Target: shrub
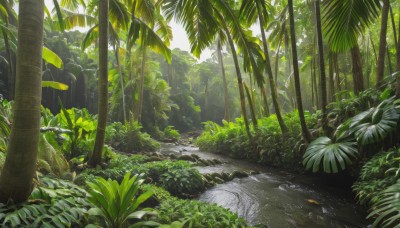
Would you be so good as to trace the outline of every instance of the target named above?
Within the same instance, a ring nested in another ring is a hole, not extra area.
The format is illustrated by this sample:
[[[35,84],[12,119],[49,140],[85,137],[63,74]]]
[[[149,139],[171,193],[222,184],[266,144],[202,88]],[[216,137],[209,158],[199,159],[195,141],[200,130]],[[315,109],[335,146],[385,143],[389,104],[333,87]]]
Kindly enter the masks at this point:
[[[88,215],[87,211],[90,207],[89,203],[86,199],[86,191],[71,183],[64,181],[43,177],[41,180],[41,185],[33,190],[28,202],[15,205],[8,205],[0,204],[0,217],[2,227],[60,227],[83,226],[87,223],[87,219]]]
[[[139,126],[137,122],[130,123],[124,124],[117,122],[109,125],[106,130],[106,143],[115,149],[124,152],[130,153],[134,152],[155,151],[160,147],[159,143],[152,139],[147,133],[143,133],[140,131],[141,127]]]
[[[184,228],[185,227],[214,227],[218,228],[233,227],[246,227],[246,221],[238,216],[237,214],[231,212],[227,209],[221,207],[214,204],[208,204],[203,202],[192,200],[182,200],[174,198],[170,198],[162,202],[158,210],[158,216],[156,220],[161,223],[165,224],[169,224],[175,221],[179,221],[185,224]]]
[[[175,127],[171,126],[167,126],[164,130],[163,132],[164,134],[164,138],[167,139],[173,140],[175,141],[179,140],[180,136],[179,132],[177,132],[179,131],[173,128]]]
[[[289,127],[289,131],[283,140],[276,115],[272,115],[268,117],[259,119],[257,130],[251,129],[253,136],[253,145],[251,145],[246,132],[243,119],[239,118],[234,122],[229,122],[224,121],[222,126],[212,122],[208,122],[204,123],[204,130],[201,136],[198,137],[196,143],[201,150],[216,153],[221,153],[233,157],[243,159],[249,159],[274,166],[281,166],[293,168],[300,167],[301,156],[297,151],[300,138],[301,129],[297,110],[284,115],[284,120]],[[316,119],[306,112],[306,121],[313,126]]]
[[[106,180],[101,177],[92,182],[88,182],[89,190],[88,189],[89,195],[88,199],[95,207],[91,208],[88,213],[91,215],[96,216],[102,219],[104,224],[108,227],[118,228],[123,227],[128,227],[129,221],[134,219],[139,220],[150,211],[138,210],[139,206],[153,194],[150,190],[140,195],[137,195],[139,188],[143,181],[137,176],[130,177],[130,173],[127,173],[120,184],[114,180]]]
[[[361,170],[359,178],[353,186],[353,190],[355,191],[360,204],[364,205],[368,205],[377,201],[377,194],[388,187],[394,184],[399,177],[397,170],[400,169],[400,148],[396,148],[384,153],[380,153],[374,156],[374,157],[364,164]]]

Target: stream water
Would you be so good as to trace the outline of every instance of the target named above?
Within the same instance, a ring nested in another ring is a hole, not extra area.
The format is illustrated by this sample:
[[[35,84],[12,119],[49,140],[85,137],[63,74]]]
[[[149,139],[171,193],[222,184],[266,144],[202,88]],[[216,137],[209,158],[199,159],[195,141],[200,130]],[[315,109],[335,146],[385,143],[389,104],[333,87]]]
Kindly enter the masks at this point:
[[[179,146],[172,144],[163,144],[161,148],[160,152],[164,154],[177,154],[186,155],[195,154],[204,159],[217,159],[223,162],[223,164],[203,167],[196,167],[201,173],[226,172],[232,172],[236,170],[245,171],[258,171],[261,173],[244,178],[236,178],[231,181],[217,185],[209,189],[199,196],[199,200],[210,203],[215,203],[232,211],[237,213],[242,217],[246,219],[250,225],[262,224],[272,228],[299,227],[305,227],[309,228],[320,227],[367,227],[367,223],[365,220],[365,213],[357,208],[349,194],[343,194],[342,190],[332,188],[319,184],[314,177],[292,174],[247,162],[228,158],[213,154],[200,151],[197,147]]]

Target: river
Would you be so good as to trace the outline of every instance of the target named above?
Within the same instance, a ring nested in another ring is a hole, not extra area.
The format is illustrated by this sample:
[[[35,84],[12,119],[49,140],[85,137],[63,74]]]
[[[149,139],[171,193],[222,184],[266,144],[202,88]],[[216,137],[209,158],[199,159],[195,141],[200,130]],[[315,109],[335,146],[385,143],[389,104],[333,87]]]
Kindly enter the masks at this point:
[[[244,161],[232,159],[214,154],[203,152],[195,147],[175,145],[173,144],[162,144],[160,152],[164,154],[177,154],[186,155],[195,154],[204,159],[217,159],[223,162],[223,164],[203,167],[196,167],[201,173],[226,172],[232,172],[236,170],[245,171],[257,171],[261,173],[244,178],[235,178],[234,180],[214,186],[203,193],[197,198],[201,201],[217,204],[239,214],[239,215],[247,220],[250,225],[262,224],[272,228],[299,227],[315,228],[320,227],[367,227],[368,224],[365,219],[366,214],[355,205],[354,201],[348,193],[343,193],[343,189],[337,189],[323,185],[315,177],[299,174],[294,174]]]

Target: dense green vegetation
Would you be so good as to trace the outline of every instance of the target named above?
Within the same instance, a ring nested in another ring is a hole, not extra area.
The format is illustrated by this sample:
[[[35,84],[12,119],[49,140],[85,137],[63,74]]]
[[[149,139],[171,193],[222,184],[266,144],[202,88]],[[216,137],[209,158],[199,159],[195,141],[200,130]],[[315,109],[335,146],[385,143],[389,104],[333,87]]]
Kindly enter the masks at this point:
[[[242,172],[201,174],[195,166],[217,166],[221,161],[203,159],[196,155],[179,154],[167,155],[157,152],[164,143],[185,144],[194,142],[201,150],[284,170],[340,181],[353,179],[352,189],[359,204],[368,208],[368,221],[375,227],[391,227],[400,225],[400,21],[399,0],[357,0],[351,1],[329,0],[298,1],[238,0],[97,0],[21,0],[0,2],[0,225],[5,226],[46,226],[69,227],[81,226],[134,227],[247,227],[246,221],[226,209],[193,200],[208,188],[238,177],[247,177],[250,173]],[[181,50],[184,44],[172,45],[177,23],[184,28],[191,50]],[[199,61],[206,53],[211,53],[205,60]]]

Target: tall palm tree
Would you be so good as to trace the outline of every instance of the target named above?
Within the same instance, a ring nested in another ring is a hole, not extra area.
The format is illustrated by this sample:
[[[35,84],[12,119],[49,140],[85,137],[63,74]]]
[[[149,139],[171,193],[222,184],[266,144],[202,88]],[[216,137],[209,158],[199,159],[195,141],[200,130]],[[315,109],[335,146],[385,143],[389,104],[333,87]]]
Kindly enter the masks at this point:
[[[44,0],[20,0],[19,7],[18,43],[15,100],[13,110],[14,117],[6,160],[0,176],[0,201],[6,203],[10,198],[15,202],[21,202],[26,200],[32,191],[32,179],[35,174],[40,130],[40,116],[42,65],[43,30],[44,12]]]
[[[308,131],[304,115],[301,92],[300,79],[298,62],[296,42],[295,29],[294,19],[293,0],[288,0],[289,13],[290,21],[290,28],[291,40],[292,48],[293,66],[294,76],[295,86],[297,105],[302,130],[302,134],[304,139],[307,143],[310,142],[311,138],[309,131]]]
[[[382,12],[381,25],[380,37],[379,48],[378,60],[377,64],[377,68],[376,87],[378,87],[379,88],[382,84],[384,77],[384,67],[387,41],[386,43],[387,28],[388,20],[390,5],[390,1],[388,0],[383,0]]]
[[[320,0],[316,0],[314,3],[315,9],[316,24],[317,40],[318,49],[319,63],[320,84],[321,104],[322,125],[324,130],[326,130],[327,125],[326,116],[327,112],[326,108],[327,104],[327,98],[326,77],[325,73],[324,52],[323,47],[322,30],[321,21],[320,4]]]
[[[361,57],[360,50],[358,44],[358,38],[371,23],[378,17],[379,14],[380,0],[354,0],[350,1],[332,0],[327,0],[323,2],[322,11],[324,22],[324,28],[327,35],[331,50],[335,52],[344,52],[350,50],[351,52],[353,68],[353,72],[354,92],[357,94],[364,90],[363,76],[362,72]]]
[[[259,84],[263,82],[262,74],[260,72],[259,66],[256,60],[262,58],[258,49],[258,45],[250,35],[250,31],[244,29],[239,20],[236,11],[224,0],[211,1],[207,0],[194,1],[190,0],[167,0],[164,8],[167,18],[175,17],[183,26],[188,34],[189,40],[191,44],[191,51],[197,58],[206,47],[211,46],[217,34],[225,34],[229,46],[231,50],[234,61],[240,96],[242,113],[246,127],[247,134],[251,139],[249,124],[247,119],[245,97],[242,74],[241,73],[235,43],[241,49],[244,59],[243,67],[245,71],[252,71]]]
[[[224,65],[222,53],[222,47],[220,37],[218,40],[217,49],[218,61],[221,68],[221,72],[223,80],[224,88],[224,119],[229,122],[230,122],[230,117],[229,102],[228,91]]]
[[[263,46],[264,55],[265,59],[266,71],[268,76],[271,93],[273,105],[275,109],[275,111],[282,133],[287,133],[288,129],[282,117],[281,111],[278,100],[277,90],[272,70],[267,41],[264,28],[266,24],[266,18],[268,18],[268,14],[267,9],[270,5],[270,2],[265,0],[243,0],[241,8],[241,13],[243,17],[247,18],[247,23],[250,24],[254,23],[255,20],[258,19],[260,27],[261,34]]]
[[[108,106],[108,29],[109,23],[108,19],[109,9],[109,0],[99,0],[98,10],[99,14],[99,75],[98,86],[99,90],[98,105],[98,122],[95,143],[92,155],[89,160],[89,164],[93,167],[97,165],[101,162],[103,146],[104,146],[105,130],[107,122]]]

